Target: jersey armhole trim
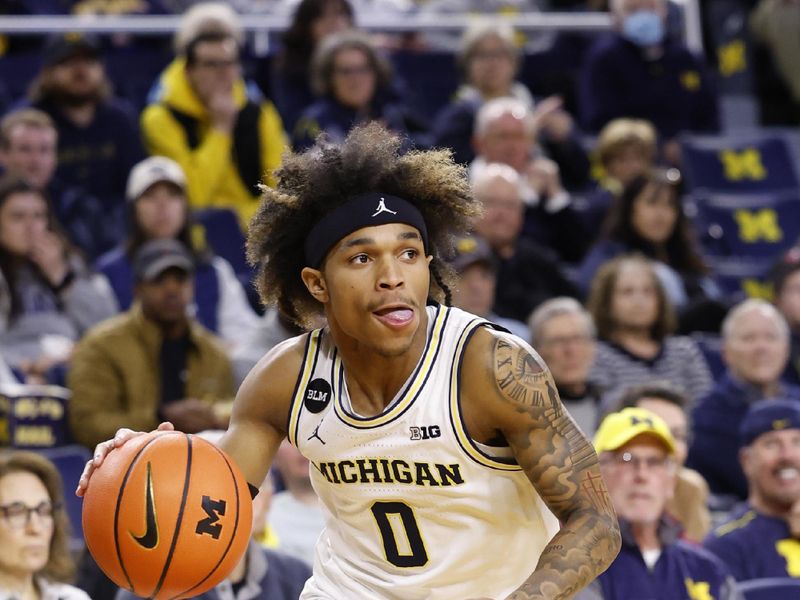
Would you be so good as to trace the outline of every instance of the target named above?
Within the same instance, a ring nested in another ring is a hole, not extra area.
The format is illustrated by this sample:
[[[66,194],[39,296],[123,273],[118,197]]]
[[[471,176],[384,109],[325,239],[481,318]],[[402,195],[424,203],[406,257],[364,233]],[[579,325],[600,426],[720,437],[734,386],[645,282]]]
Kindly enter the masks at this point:
[[[482,466],[498,470],[510,472],[517,472],[523,470],[514,459],[506,459],[490,456],[481,450],[467,432],[462,413],[460,400],[461,382],[461,374],[465,349],[473,334],[481,327],[496,328],[493,324],[481,319],[476,319],[469,323],[460,336],[456,346],[449,387],[449,398],[450,406],[449,415],[451,423],[457,442],[466,455],[475,462]],[[496,327],[502,331],[506,331],[502,328]]]
[[[303,363],[299,372],[294,392],[292,398],[287,426],[287,436],[290,443],[297,448],[297,432],[299,425],[299,419],[303,404],[303,400],[302,396],[315,369],[319,352],[322,335],[322,330],[318,329],[313,331],[309,334],[305,344]]]

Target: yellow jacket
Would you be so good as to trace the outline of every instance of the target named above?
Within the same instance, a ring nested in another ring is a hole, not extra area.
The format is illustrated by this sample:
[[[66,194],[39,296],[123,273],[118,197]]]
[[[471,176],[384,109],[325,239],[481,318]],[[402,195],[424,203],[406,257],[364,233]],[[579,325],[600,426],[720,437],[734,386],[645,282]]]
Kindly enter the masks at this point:
[[[161,76],[159,100],[147,106],[140,117],[145,146],[151,154],[170,157],[181,165],[187,177],[190,204],[195,208],[226,207],[236,211],[244,231],[258,205],[259,197],[247,189],[242,181],[233,158],[233,136],[210,128],[210,119],[205,108],[192,89],[186,76],[184,59],[178,58],[169,65]],[[274,171],[280,164],[287,142],[280,117],[272,103],[265,101],[260,104],[258,124],[263,176],[262,183],[271,186],[275,185]],[[171,112],[170,107],[194,118],[199,122],[199,145],[192,150],[184,128]],[[247,91],[243,79],[234,85],[234,98],[241,110],[247,102]]]
[[[75,441],[92,448],[101,441],[112,438],[117,429],[123,427],[147,431],[155,428],[159,422],[157,414],[161,396],[161,381],[159,361],[162,338],[160,330],[156,324],[146,318],[136,303],[129,311],[107,320],[88,331],[75,348],[68,376],[68,386],[72,391],[69,407],[70,428]],[[227,414],[235,392],[230,362],[221,343],[215,336],[193,321],[190,326],[191,344],[187,359],[185,388],[186,396],[217,404],[216,408]]]

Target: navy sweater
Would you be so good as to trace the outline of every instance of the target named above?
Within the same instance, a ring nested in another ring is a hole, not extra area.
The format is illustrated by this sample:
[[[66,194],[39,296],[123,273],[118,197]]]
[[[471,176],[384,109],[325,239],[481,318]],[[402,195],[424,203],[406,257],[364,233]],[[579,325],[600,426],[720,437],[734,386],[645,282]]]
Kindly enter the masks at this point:
[[[669,139],[684,131],[716,132],[719,128],[719,120],[716,93],[706,73],[706,66],[686,48],[678,44],[665,42],[663,55],[655,60],[646,60],[639,48],[618,35],[601,37],[590,50],[581,75],[579,101],[584,127],[596,132],[612,119],[623,117],[643,118],[652,122],[663,139]]]

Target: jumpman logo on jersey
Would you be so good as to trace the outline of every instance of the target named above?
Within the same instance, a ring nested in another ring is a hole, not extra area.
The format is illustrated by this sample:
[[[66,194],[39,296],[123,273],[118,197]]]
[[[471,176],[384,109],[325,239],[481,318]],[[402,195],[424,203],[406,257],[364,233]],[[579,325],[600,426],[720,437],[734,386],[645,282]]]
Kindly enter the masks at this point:
[[[311,436],[307,437],[307,441],[313,440],[311,439],[316,438],[324,445],[326,445],[326,443],[319,435],[319,429],[321,424],[320,422],[315,428]]]
[[[381,197],[375,212],[372,216],[373,217],[385,212],[395,215],[398,213],[386,207],[385,202],[385,198]]]

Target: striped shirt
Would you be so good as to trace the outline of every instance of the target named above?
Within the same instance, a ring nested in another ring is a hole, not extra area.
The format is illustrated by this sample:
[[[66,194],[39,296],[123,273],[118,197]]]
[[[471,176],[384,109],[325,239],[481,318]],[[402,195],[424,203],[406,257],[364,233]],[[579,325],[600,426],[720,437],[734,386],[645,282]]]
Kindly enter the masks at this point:
[[[645,359],[635,356],[620,346],[609,342],[599,341],[593,366],[589,378],[606,390],[603,399],[603,412],[612,408],[623,390],[629,386],[646,384],[656,380],[667,380],[686,394],[691,405],[698,398],[708,392],[714,382],[705,358],[694,340],[681,336],[668,336],[663,341],[659,353],[652,359]]]

